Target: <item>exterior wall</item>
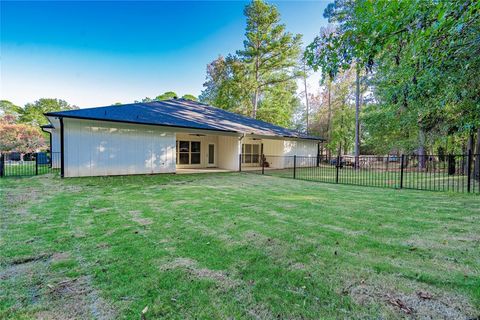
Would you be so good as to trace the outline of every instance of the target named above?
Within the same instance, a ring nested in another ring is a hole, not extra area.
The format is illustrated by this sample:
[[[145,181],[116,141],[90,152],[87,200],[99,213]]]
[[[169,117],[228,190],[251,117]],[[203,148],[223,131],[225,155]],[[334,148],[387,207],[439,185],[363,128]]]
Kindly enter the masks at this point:
[[[195,164],[189,165],[183,164],[184,165],[178,164],[175,166],[178,168],[205,168],[210,166],[213,167],[218,167],[218,159],[220,151],[218,145],[218,136],[212,135],[198,136],[186,133],[176,133],[176,141],[200,141],[200,157],[201,164]],[[209,165],[208,163],[208,144],[215,144],[215,165]]]
[[[145,174],[175,172],[175,133],[159,127],[113,123],[89,120],[80,120],[64,118],[64,145],[65,153],[64,158],[65,168],[64,173],[65,177],[140,174]]]
[[[51,144],[52,152],[52,156],[51,154],[52,160],[52,168],[60,168],[61,166],[61,158],[60,154],[61,150],[60,141],[60,129],[51,129],[51,135],[52,141],[51,139],[52,146]]]
[[[318,142],[309,140],[299,140],[295,141],[284,141],[284,155],[289,155],[293,156],[294,155],[301,156],[316,157],[318,150]]]
[[[289,156],[297,155],[296,164],[297,167],[301,167],[303,166],[308,167],[316,164],[316,159],[314,160],[306,157],[316,157],[318,152],[318,142],[310,140],[299,140],[295,141],[284,141],[284,155]],[[285,167],[293,167],[293,161],[292,157],[287,158],[285,163]]]
[[[269,167],[274,168],[283,168],[286,160],[283,156],[284,156],[284,140],[262,139],[263,147],[263,152],[266,158],[266,162],[268,162]]]
[[[311,140],[285,140],[261,139],[264,146],[264,154],[267,158],[266,160],[271,168],[278,168],[293,167],[293,156],[295,155],[299,156],[297,159],[297,166],[306,166],[311,165],[312,161],[311,159],[307,159],[304,157],[316,157],[318,150],[318,142]]]
[[[217,158],[218,167],[224,169],[236,171],[240,170],[239,169],[239,156],[241,152],[241,144],[239,140],[239,137],[235,136],[218,136],[218,148],[219,152],[217,152],[218,157]]]

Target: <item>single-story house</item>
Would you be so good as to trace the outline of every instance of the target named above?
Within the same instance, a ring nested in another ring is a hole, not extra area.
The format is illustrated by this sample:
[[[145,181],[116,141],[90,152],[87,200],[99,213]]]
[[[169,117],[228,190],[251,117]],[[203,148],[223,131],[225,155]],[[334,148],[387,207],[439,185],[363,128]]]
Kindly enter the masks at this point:
[[[41,128],[51,133],[51,154],[59,154],[60,163],[51,164],[61,168],[62,177],[171,173],[187,168],[220,168],[234,171],[244,167],[260,166],[262,154],[279,157],[270,161],[269,166],[275,168],[284,167],[282,156],[293,155],[317,157],[320,149],[321,138],[304,134],[265,122],[230,112],[201,103],[183,99],[174,99],[156,102],[128,104],[46,113],[50,124]]]

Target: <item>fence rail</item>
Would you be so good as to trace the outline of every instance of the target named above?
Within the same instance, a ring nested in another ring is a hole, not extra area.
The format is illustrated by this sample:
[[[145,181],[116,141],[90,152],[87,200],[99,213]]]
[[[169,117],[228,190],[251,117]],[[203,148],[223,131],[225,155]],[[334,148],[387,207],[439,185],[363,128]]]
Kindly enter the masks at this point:
[[[369,156],[338,156],[334,157],[322,156],[311,157],[305,156],[283,156],[261,155],[258,163],[247,166],[241,163],[241,170],[245,172],[312,181],[343,184],[392,188],[399,188],[436,191],[446,191],[480,193],[480,154],[470,154],[444,155],[411,155]]]
[[[24,154],[16,153],[4,153],[0,155],[0,177],[17,176],[28,176],[39,175],[59,171],[61,164],[60,153],[55,153],[39,152],[37,153]]]

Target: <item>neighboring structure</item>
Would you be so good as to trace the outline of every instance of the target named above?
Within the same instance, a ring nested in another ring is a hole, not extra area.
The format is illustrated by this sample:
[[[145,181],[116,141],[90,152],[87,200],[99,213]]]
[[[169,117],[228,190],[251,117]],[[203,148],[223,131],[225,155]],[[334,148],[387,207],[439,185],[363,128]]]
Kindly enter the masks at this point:
[[[262,154],[273,156],[298,155],[315,157],[319,154],[321,138],[307,135],[200,103],[182,99],[175,99],[157,102],[140,103],[45,113],[51,125],[44,126],[42,130],[51,132],[51,152],[61,152],[61,168],[62,176],[68,177],[168,173],[175,173],[177,169],[215,167],[230,170],[238,170],[241,162],[241,166],[260,166]],[[279,161],[273,161],[269,165],[274,168],[282,168],[284,164],[279,156]]]

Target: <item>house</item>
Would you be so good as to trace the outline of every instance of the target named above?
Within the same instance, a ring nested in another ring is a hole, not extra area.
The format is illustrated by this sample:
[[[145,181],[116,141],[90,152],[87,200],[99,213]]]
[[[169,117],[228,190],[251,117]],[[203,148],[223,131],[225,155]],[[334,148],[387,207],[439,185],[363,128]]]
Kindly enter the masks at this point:
[[[163,101],[120,105],[45,113],[50,123],[42,129],[51,133],[51,154],[58,153],[60,161],[51,165],[61,167],[62,177],[171,173],[184,169],[215,168],[230,170],[261,165],[261,155],[277,156],[298,155],[316,157],[320,149],[321,138],[303,134],[262,121],[250,118],[197,102],[181,99],[172,99]],[[270,160],[269,167],[280,168],[285,166],[283,156]]]

